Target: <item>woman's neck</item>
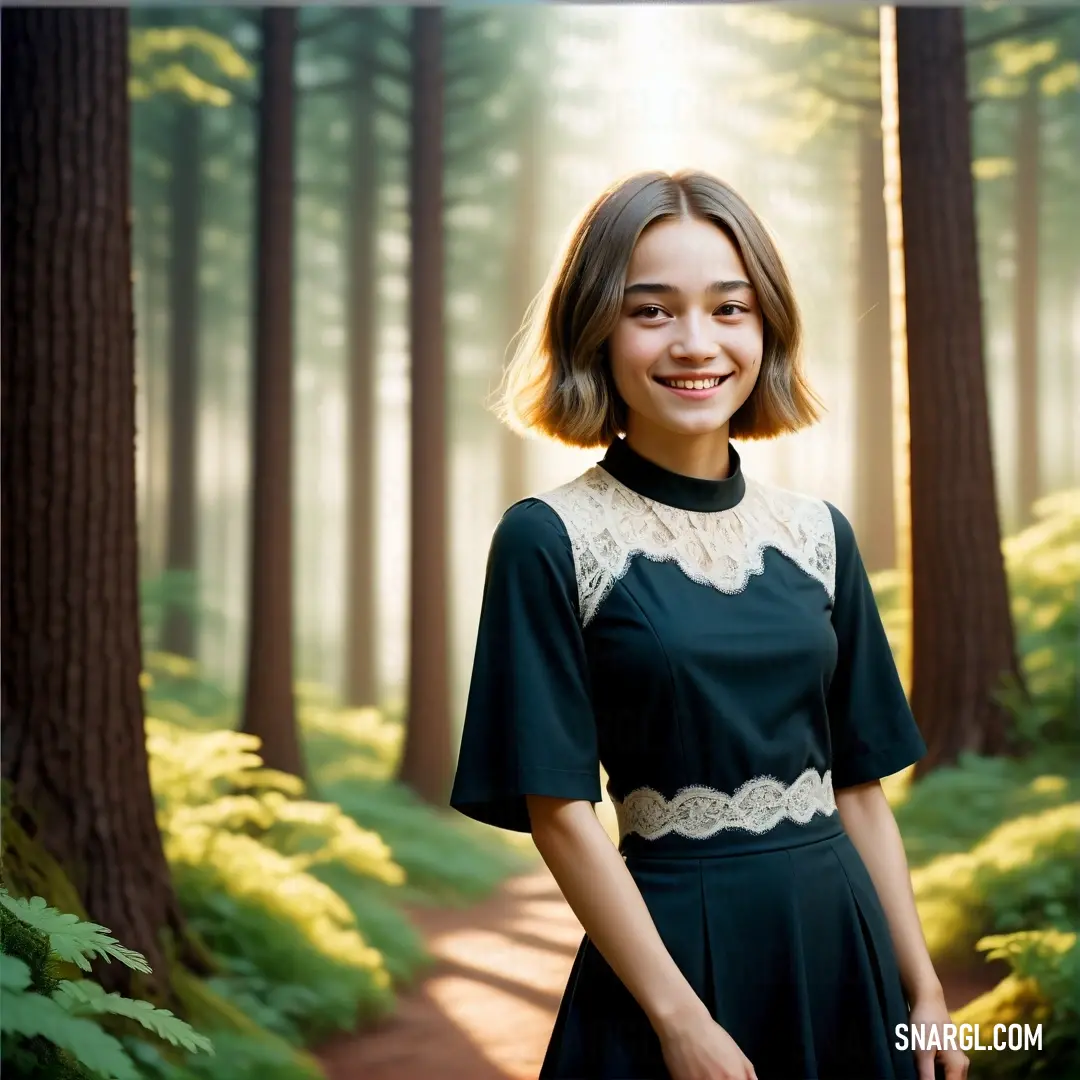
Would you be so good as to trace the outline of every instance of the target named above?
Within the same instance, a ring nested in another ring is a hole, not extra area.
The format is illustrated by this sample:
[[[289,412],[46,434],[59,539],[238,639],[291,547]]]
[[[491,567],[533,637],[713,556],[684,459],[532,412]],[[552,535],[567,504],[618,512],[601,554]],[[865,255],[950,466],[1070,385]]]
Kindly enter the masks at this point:
[[[626,443],[639,455],[674,473],[709,480],[726,479],[730,474],[729,429],[726,423],[722,428],[699,435],[683,435],[646,425],[631,425],[626,436]]]

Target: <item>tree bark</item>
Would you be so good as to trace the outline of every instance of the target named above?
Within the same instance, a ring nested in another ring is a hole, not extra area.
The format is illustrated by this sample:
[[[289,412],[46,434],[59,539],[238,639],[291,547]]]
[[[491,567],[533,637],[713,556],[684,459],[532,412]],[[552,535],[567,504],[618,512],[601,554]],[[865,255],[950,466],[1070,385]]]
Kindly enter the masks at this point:
[[[884,5],[879,12],[879,50],[882,123],[882,147],[889,275],[889,301],[891,364],[895,540],[898,602],[904,610],[911,611],[911,548],[910,423],[906,317],[907,313],[901,182],[896,47],[896,8]],[[911,650],[911,629],[909,620],[907,630],[895,647],[897,666],[906,688],[910,694]]]
[[[147,220],[142,233],[147,239],[146,272],[146,316],[137,336],[145,358],[143,375],[146,399],[146,430],[141,433],[146,445],[146,475],[143,522],[140,538],[140,562],[143,575],[157,579],[165,570],[168,523],[168,491],[167,484],[169,424],[168,415],[168,261],[160,252],[161,226]],[[160,623],[155,648],[160,646]]]
[[[192,574],[196,567],[197,521],[197,431],[199,370],[199,270],[202,187],[201,178],[202,153],[201,144],[202,116],[199,106],[180,101],[175,106],[169,191],[170,219],[169,303],[170,319],[169,380],[169,472],[166,547],[166,571]],[[162,627],[160,649],[186,657],[195,657],[195,619],[187,597],[167,609]]]
[[[992,699],[1005,675],[1018,675],[995,492],[984,362],[962,13],[959,9],[897,8],[895,14],[910,422],[912,603],[912,706],[929,747],[917,770],[918,775],[956,761],[963,750],[989,755],[1004,752],[1010,743],[1007,712]]]
[[[1015,277],[1014,282],[1016,363],[1015,372],[1017,459],[1017,517],[1021,527],[1031,523],[1033,505],[1040,495],[1039,354],[1038,314],[1040,250],[1039,221],[1040,101],[1037,75],[1032,72],[1018,108],[1015,146],[1016,176],[1014,199],[1015,227]]]
[[[377,432],[375,403],[377,382],[375,305],[378,174],[376,158],[374,69],[370,59],[371,39],[363,35],[364,48],[356,53],[354,76],[358,83],[351,113],[351,187],[347,266],[347,331],[348,469],[344,691],[345,703],[353,707],[374,706],[378,701],[378,680],[375,521]],[[357,12],[365,31],[371,33],[373,12]]]
[[[892,403],[887,232],[884,197],[884,166],[880,132],[864,121],[858,132],[859,203],[856,301],[858,318],[855,378],[855,504],[861,550],[867,569],[874,571],[896,567]]]
[[[437,7],[412,9],[412,99],[410,175],[411,287],[410,291],[411,397],[411,453],[410,654],[408,713],[399,778],[430,803],[443,804],[447,796],[451,770],[448,625],[447,430],[447,380],[445,354],[443,178],[443,11]]]
[[[266,766],[298,776],[304,776],[293,691],[293,522],[292,518],[294,202],[294,57],[296,14],[294,8],[266,8],[262,14],[262,57],[260,81],[255,262],[254,439],[248,651],[243,731],[260,736]]]
[[[2,22],[2,161],[3,165],[2,402],[2,698],[3,776],[13,784],[14,804],[31,814],[37,838],[68,872],[90,918],[106,926],[125,945],[146,954],[160,987],[169,980],[162,931],[180,932],[183,926],[158,830],[149,778],[142,697],[135,461],[135,370],[131,267],[127,11],[33,8],[6,10]],[[129,972],[116,963],[101,965],[100,978],[113,989],[129,989]]]

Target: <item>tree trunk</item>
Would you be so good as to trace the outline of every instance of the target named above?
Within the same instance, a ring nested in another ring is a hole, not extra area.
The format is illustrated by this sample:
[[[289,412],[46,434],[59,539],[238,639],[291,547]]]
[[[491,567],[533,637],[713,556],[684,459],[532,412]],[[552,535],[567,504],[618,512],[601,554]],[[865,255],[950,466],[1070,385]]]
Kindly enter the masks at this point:
[[[262,57],[260,81],[255,260],[255,319],[252,495],[249,638],[243,731],[260,736],[266,766],[298,776],[304,776],[293,694],[293,588],[292,451],[294,208],[294,84],[295,8],[266,8],[262,15]]]
[[[1038,311],[1040,250],[1039,211],[1040,114],[1038,79],[1032,72],[1018,110],[1015,147],[1016,179],[1014,198],[1015,228],[1015,277],[1014,281],[1016,366],[1015,371],[1017,462],[1017,515],[1020,526],[1028,525],[1032,519],[1031,508],[1040,495],[1039,354]]]
[[[892,408],[892,382],[890,344],[888,258],[884,195],[884,169],[880,131],[863,122],[858,132],[859,204],[856,302],[858,319],[855,379],[855,503],[860,546],[867,568],[872,571],[890,569],[896,566]]]
[[[431,803],[442,804],[446,798],[451,773],[448,627],[447,514],[447,387],[444,322],[443,123],[443,14],[440,8],[414,8],[412,15],[412,118],[410,161],[411,285],[410,294],[411,398],[411,511],[409,671],[408,712],[400,779]]]
[[[520,162],[516,185],[517,202],[511,253],[509,292],[510,338],[514,343],[528,308],[538,290],[538,283],[535,279],[536,251],[539,211],[540,138],[540,105],[529,93],[518,128]],[[501,509],[506,509],[529,494],[528,459],[528,441],[506,424],[500,429],[502,466],[501,479]]]
[[[143,227],[146,238],[147,311],[144,324],[138,327],[138,337],[145,358],[144,377],[146,400],[146,430],[140,433],[146,445],[146,477],[144,501],[144,518],[140,538],[140,560],[143,575],[157,579],[165,570],[167,537],[168,418],[168,262],[161,252],[162,227],[149,216]],[[160,648],[160,623],[154,648]]]
[[[196,566],[197,522],[197,432],[199,344],[199,271],[201,211],[202,113],[198,106],[180,101],[175,108],[169,192],[170,215],[169,307],[170,311],[169,392],[169,470],[166,554],[166,571],[193,574]],[[195,620],[188,596],[166,610],[159,648],[186,657],[195,657]]]
[[[349,201],[350,224],[347,245],[347,287],[348,470],[344,687],[346,704],[357,708],[378,704],[376,566],[376,478],[377,426],[375,400],[377,383],[375,306],[378,173],[376,160],[374,70],[368,57],[370,42],[357,54],[354,72],[358,85],[351,112],[351,193]],[[371,32],[370,12],[357,12],[365,31]]]
[[[879,53],[882,119],[882,147],[888,257],[893,449],[893,470],[896,568],[898,576],[898,603],[906,610],[911,611],[911,552],[910,417],[908,398],[909,387],[907,346],[904,237],[900,195],[901,183],[896,47],[896,8],[884,5],[879,12]],[[911,631],[910,623],[896,650],[897,665],[907,690],[910,695]]]
[[[3,776],[13,783],[15,805],[31,812],[38,839],[68,872],[90,918],[108,927],[123,944],[146,954],[160,987],[169,979],[161,933],[183,928],[155,817],[148,770],[142,695],[135,468],[135,375],[129,217],[130,166],[127,11],[33,8],[6,10],[2,23],[3,284],[2,289],[2,671]],[[122,991],[130,986],[129,972],[116,963],[100,966],[102,980]]]
[[[904,245],[910,424],[912,600],[913,604],[912,705],[930,751],[916,770],[920,775],[940,765],[954,763],[963,750],[992,755],[1008,749],[1008,715],[992,698],[1004,675],[1018,675],[995,492],[983,349],[962,13],[959,9],[897,8],[895,13],[901,187]]]

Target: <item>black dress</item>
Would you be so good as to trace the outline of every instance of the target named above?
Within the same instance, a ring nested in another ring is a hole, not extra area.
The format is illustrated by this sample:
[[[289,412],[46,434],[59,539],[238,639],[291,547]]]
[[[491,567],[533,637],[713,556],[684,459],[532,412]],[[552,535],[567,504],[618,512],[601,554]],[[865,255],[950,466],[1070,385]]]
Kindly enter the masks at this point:
[[[914,1080],[912,1053],[895,1049],[893,1028],[909,1018],[888,927],[869,874],[839,821],[833,791],[896,773],[926,752],[901,686],[850,524],[830,503],[746,480],[733,448],[731,477],[714,482],[675,474],[647,460],[617,438],[600,463],[567,485],[509,508],[492,540],[466,718],[451,805],[470,817],[512,830],[530,829],[525,794],[600,801],[599,763],[606,768],[620,826],[620,848],[667,948],[695,990],[755,1066],[759,1080]],[[586,936],[574,963],[540,1076],[554,1080],[667,1078],[658,1039],[643,1012]]]

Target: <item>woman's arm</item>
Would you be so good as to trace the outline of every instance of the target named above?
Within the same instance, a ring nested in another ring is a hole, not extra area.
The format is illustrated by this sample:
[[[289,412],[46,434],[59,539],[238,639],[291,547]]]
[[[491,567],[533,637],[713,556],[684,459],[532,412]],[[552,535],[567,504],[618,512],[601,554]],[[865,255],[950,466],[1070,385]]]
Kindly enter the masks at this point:
[[[887,919],[903,985],[910,1003],[910,1022],[912,1026],[936,1027],[951,1022],[943,990],[930,958],[918,913],[905,852],[895,818],[879,782],[875,781],[836,791],[836,803],[844,828],[866,866]],[[918,1050],[916,1056],[920,1080],[933,1080],[935,1058],[944,1068],[945,1080],[965,1080],[970,1062],[959,1048],[937,1050]]]
[[[591,803],[532,796],[527,797],[534,841],[567,901],[596,947],[656,1026],[684,1012],[699,1010],[703,1005],[665,947],[638,888],[619,853],[596,816]]]
[[[916,906],[907,859],[895,818],[879,782],[874,781],[837,791],[835,795],[838,812],[845,829],[868,870],[888,922],[905,991],[911,1000],[942,994],[941,986],[931,961]]]
[[[596,816],[591,802],[529,795],[527,800],[534,843],[593,944],[642,1008],[659,1037],[674,1080],[728,1080],[754,1080],[753,1066],[715,1020],[667,951],[638,888],[619,853]]]

